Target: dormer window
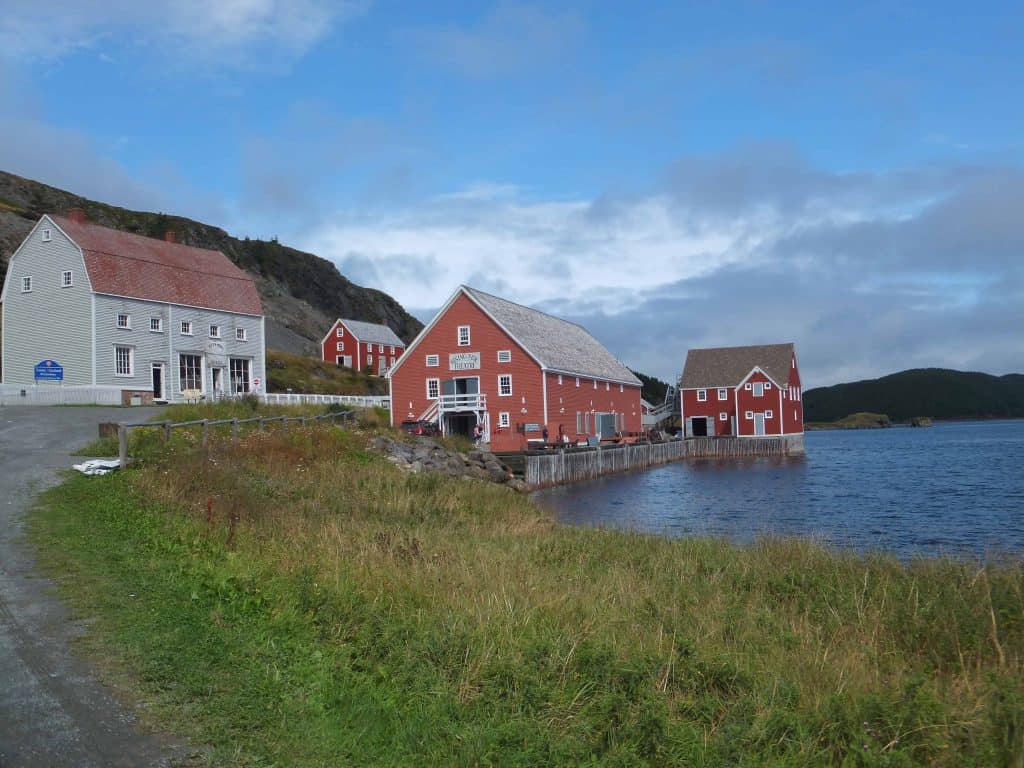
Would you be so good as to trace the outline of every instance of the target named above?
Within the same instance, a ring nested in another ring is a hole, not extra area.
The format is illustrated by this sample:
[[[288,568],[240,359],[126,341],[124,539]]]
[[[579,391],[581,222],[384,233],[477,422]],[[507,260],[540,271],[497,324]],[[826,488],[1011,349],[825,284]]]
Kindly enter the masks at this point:
[[[471,343],[470,326],[466,325],[458,326],[458,333],[457,340],[458,346],[469,346]]]

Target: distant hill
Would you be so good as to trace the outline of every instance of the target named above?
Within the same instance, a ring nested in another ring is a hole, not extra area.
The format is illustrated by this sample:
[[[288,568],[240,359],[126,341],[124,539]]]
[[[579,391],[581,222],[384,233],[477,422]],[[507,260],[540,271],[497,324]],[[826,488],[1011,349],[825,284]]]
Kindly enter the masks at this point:
[[[646,375],[633,369],[632,371],[642,383],[642,390],[641,394],[642,398],[653,405],[659,405],[664,402],[666,392],[669,385],[665,382],[654,377]]]
[[[340,274],[332,262],[315,255],[284,246],[277,242],[234,238],[220,228],[182,217],[159,213],[138,212],[101,203],[0,170],[0,283],[5,275],[10,257],[43,213],[63,213],[73,207],[83,208],[90,220],[118,229],[160,238],[169,230],[174,230],[180,243],[219,250],[255,279],[267,319],[267,346],[295,353],[312,353],[332,323],[339,316],[389,325],[404,341],[409,342],[424,326],[390,296],[380,291],[356,285]]]
[[[1024,374],[1010,374],[999,377],[983,373],[934,368],[908,370],[879,378],[808,390],[802,395],[806,421],[835,421],[853,413],[866,412],[886,414],[895,422],[906,421],[915,416],[928,416],[940,419],[1024,417]]]

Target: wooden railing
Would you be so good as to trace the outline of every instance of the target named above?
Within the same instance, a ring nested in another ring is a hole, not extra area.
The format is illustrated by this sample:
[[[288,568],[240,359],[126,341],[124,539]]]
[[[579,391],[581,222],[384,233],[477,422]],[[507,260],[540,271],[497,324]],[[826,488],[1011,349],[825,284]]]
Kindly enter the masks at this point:
[[[318,423],[325,420],[333,422],[355,419],[355,411],[340,411],[312,416],[275,416],[222,419],[215,420],[203,419],[180,422],[162,421],[127,423],[118,423],[119,455],[121,468],[127,467],[129,434],[132,429],[154,428],[162,430],[164,442],[168,442],[174,429],[194,427],[201,426],[201,444],[205,447],[209,442],[210,429],[214,427],[231,426],[232,435],[238,436],[243,425],[255,424],[258,431],[263,431],[268,424],[279,423],[282,429],[287,430],[290,423],[299,422],[301,426],[306,426],[309,422]]]

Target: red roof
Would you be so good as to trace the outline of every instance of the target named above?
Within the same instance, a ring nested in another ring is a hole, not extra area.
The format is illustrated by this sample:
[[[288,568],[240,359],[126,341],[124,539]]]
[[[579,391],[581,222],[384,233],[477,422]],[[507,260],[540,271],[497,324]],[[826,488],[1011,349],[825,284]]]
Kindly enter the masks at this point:
[[[254,281],[221,252],[174,243],[116,230],[92,223],[79,223],[65,217],[51,216],[54,222],[82,249],[86,267],[93,291],[99,293],[253,315],[263,315],[263,310]]]

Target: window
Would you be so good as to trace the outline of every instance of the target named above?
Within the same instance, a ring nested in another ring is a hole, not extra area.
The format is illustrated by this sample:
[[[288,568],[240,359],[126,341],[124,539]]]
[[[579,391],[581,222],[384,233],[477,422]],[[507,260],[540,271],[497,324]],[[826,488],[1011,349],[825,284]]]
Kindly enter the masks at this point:
[[[240,394],[249,392],[251,387],[250,382],[250,361],[247,359],[242,359],[230,358],[230,370],[231,392]]]
[[[73,286],[73,274],[72,270],[62,271],[61,278],[61,287],[64,288]]]
[[[345,343],[343,342],[337,342],[336,345],[336,351],[343,352]]]
[[[209,338],[219,339],[221,336],[220,325],[209,325]]]
[[[498,392],[499,396],[510,396],[512,393],[512,376],[509,374],[503,374],[498,376]]]
[[[577,388],[580,387],[580,378],[578,377],[576,377],[575,381],[575,385]]]
[[[189,321],[182,321],[180,324],[180,334],[185,335],[191,336],[193,334],[192,327],[192,323]]]
[[[182,354],[179,357],[179,381],[181,390],[202,390],[202,359],[200,355]]]
[[[372,365],[373,361],[373,355],[368,353],[367,356],[367,364],[368,366]]]
[[[426,381],[426,393],[427,399],[436,400],[440,396],[439,382],[439,378],[428,378]]]
[[[499,428],[506,428],[510,426],[510,412],[499,412],[498,419],[498,424]]]
[[[773,410],[766,410],[764,414],[765,418],[769,419],[773,418]]]
[[[557,381],[559,385],[562,385],[563,383],[563,375],[561,374],[559,374],[557,378]]]
[[[41,231],[41,238],[42,242],[51,242],[52,238],[52,233],[51,229],[47,228]]]
[[[607,390],[605,391],[610,391],[610,382],[605,381],[606,386],[605,389]]]
[[[727,412],[720,412],[719,415],[719,420],[724,422],[728,420],[728,416]]]
[[[746,391],[750,391],[752,388],[752,386],[750,382],[746,382],[748,383],[745,383],[744,387]]]
[[[751,411],[746,411],[745,414],[745,419],[750,421],[753,417],[753,412]]]
[[[582,433],[583,429],[582,428],[582,413],[577,411],[576,416],[576,433]]]
[[[470,326],[466,325],[458,327],[458,346],[470,346]]]
[[[131,319],[130,314],[122,313],[117,314],[117,327],[121,329],[131,329]]]
[[[150,332],[162,332],[162,318],[158,317],[150,317]]]
[[[389,367],[392,368],[394,367],[396,359],[395,356],[391,356],[389,362]]]
[[[584,412],[584,431],[589,434],[590,430],[590,412]]]
[[[754,397],[760,397],[764,396],[764,382],[753,382],[753,393]]]
[[[125,346],[115,346],[115,375],[119,377],[130,377],[134,375],[133,370],[133,348]]]
[[[389,353],[390,355],[394,355],[395,353],[395,347],[394,345],[390,345],[389,349]]]
[[[772,386],[771,383],[772,382],[765,382],[764,385],[764,389],[766,390],[770,390]]]
[[[624,385],[620,383],[619,388],[619,392],[622,393],[624,392]],[[623,415],[624,417],[624,414]]]
[[[378,343],[378,353],[384,353],[384,344],[383,344]]]
[[[237,341],[247,341],[247,330],[244,328],[235,328],[235,337]]]
[[[497,361],[500,363],[507,363],[511,362],[511,350],[499,350],[497,353]]]
[[[425,355],[425,365],[428,367],[439,367],[439,355],[435,354]]]
[[[21,293],[27,293],[32,291],[32,276],[27,276],[22,278],[22,282]]]
[[[343,338],[344,334],[344,329],[343,327],[339,325],[336,330],[336,337],[339,338]]]
[[[719,401],[723,401],[727,400],[728,396],[727,388],[718,388],[717,392],[717,396]]]
[[[705,402],[707,399],[707,391],[704,389],[698,389],[697,392],[697,402]]]

